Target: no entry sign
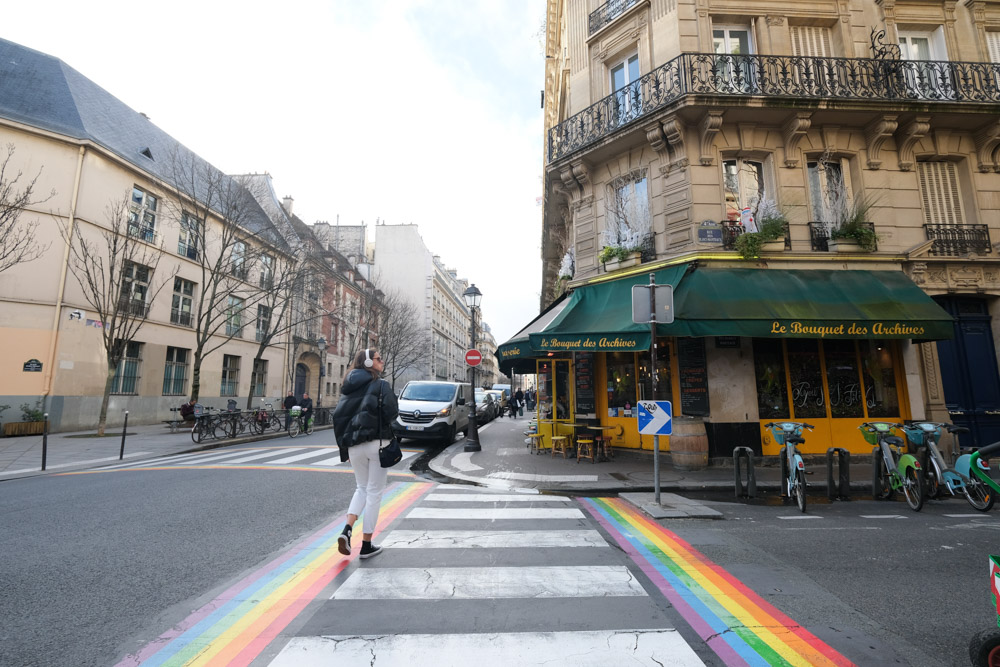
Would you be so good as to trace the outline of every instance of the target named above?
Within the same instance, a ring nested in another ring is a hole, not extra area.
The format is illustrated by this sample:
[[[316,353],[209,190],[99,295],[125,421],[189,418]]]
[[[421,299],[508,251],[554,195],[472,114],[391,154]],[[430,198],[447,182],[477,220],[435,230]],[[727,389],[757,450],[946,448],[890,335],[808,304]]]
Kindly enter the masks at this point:
[[[467,364],[471,366],[476,366],[480,364],[482,360],[482,356],[479,350],[474,349],[466,351],[465,358]]]

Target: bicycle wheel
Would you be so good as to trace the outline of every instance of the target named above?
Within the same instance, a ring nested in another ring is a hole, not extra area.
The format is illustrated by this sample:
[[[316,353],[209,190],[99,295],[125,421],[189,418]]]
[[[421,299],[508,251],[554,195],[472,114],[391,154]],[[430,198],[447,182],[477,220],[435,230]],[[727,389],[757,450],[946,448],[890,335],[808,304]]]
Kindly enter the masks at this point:
[[[995,494],[988,488],[986,484],[977,479],[970,479],[965,482],[963,490],[967,500],[974,509],[985,512],[991,509],[995,501]]]
[[[895,492],[892,487],[891,480],[885,461],[881,453],[878,453],[873,476],[873,497],[877,500],[890,499],[894,496]]]
[[[922,492],[920,480],[915,469],[909,467],[905,473],[902,487],[907,504],[915,511],[920,511],[924,501],[924,496]]]
[[[215,439],[223,439],[229,437],[230,430],[227,420],[223,419],[216,422],[213,426],[212,434]]]
[[[283,423],[281,419],[274,415],[271,415],[270,419],[265,428],[269,428],[275,431],[279,431],[283,429]]]
[[[191,431],[191,435],[193,442],[198,443],[202,442],[203,436],[203,425],[199,422],[193,426]]]
[[[305,422],[304,432],[308,435],[313,433],[313,420],[312,416]]]
[[[807,504],[806,495],[806,487],[805,474],[803,470],[795,470],[792,485],[792,489],[798,507],[801,512],[805,513]]]
[[[289,434],[291,438],[295,438],[299,434],[301,425],[300,420],[297,418],[291,422],[289,430]]]
[[[928,465],[924,470],[924,482],[923,487],[925,497],[929,499],[937,499],[941,494],[941,489],[934,466]]]

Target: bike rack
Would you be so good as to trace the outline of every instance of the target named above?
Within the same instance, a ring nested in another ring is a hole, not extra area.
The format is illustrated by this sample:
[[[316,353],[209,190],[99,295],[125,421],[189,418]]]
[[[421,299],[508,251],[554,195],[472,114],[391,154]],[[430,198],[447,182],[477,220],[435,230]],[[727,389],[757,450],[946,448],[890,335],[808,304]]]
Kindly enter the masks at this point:
[[[826,454],[827,466],[827,478],[828,496],[830,500],[850,500],[850,452],[844,448],[834,447],[828,449]],[[834,481],[834,456],[835,452],[837,456],[838,478],[838,485]]]
[[[741,446],[733,449],[735,488],[735,494],[737,498],[752,498],[756,497],[756,480],[753,459],[754,455],[751,447]],[[745,458],[747,471],[746,478],[746,492],[744,495],[744,488],[743,477],[741,473],[741,459]]]

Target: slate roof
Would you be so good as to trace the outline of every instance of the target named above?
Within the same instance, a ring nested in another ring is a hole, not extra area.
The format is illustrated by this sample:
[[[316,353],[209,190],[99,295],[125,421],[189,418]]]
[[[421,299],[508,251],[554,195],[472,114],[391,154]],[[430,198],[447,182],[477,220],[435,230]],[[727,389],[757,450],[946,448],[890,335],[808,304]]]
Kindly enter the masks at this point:
[[[0,117],[79,140],[88,140],[108,150],[139,169],[167,183],[172,183],[172,156],[176,153],[185,164],[197,164],[216,173],[220,172],[150,121],[76,70],[54,57],[0,38]],[[289,248],[262,209],[243,226],[251,233],[284,250]]]

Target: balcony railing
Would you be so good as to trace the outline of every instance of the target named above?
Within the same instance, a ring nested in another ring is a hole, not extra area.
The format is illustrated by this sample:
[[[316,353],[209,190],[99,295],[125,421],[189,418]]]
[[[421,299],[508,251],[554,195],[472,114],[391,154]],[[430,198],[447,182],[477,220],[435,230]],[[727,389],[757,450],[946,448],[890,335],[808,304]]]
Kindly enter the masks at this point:
[[[173,308],[171,310],[171,315],[170,319],[171,323],[180,325],[190,327],[192,322],[192,317],[191,312]]]
[[[737,222],[731,221],[721,221],[722,230],[723,250],[733,250],[736,246],[736,239],[746,231],[743,225]],[[791,249],[789,226],[786,221],[785,226],[784,244],[787,251]]]
[[[811,246],[813,251],[825,252],[829,251],[830,229],[830,222],[809,222]],[[875,228],[873,223],[861,223],[861,225],[869,229],[874,233]]]
[[[574,153],[657,111],[688,95],[713,95],[727,97],[759,97],[793,99],[825,99],[900,102],[981,103],[1000,104],[1000,63],[889,60],[815,57],[684,53],[548,130],[548,158],[550,162]]]
[[[129,224],[127,228],[128,234],[133,237],[154,245],[159,245],[159,235],[154,228],[150,227]]]
[[[934,242],[930,251],[930,255],[941,256],[963,256],[972,251],[981,254],[989,253],[992,248],[988,226],[983,224],[965,224],[955,225],[925,224],[924,228],[928,239]]]
[[[146,318],[148,311],[148,305],[144,300],[138,299],[133,299],[126,296],[122,296],[119,301],[119,312],[126,315],[137,318]]]
[[[622,14],[629,8],[637,4],[640,0],[611,0],[589,14],[589,35],[593,34]]]

